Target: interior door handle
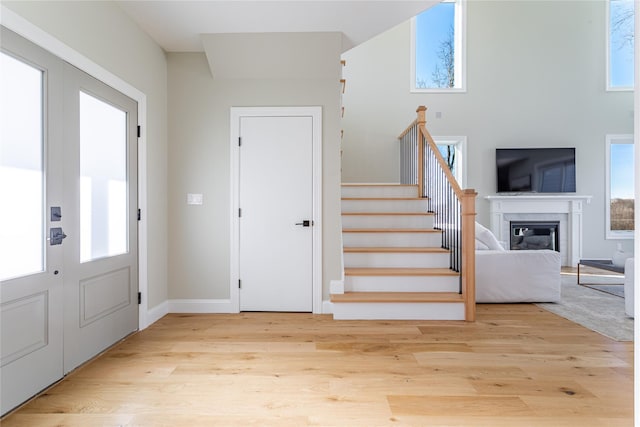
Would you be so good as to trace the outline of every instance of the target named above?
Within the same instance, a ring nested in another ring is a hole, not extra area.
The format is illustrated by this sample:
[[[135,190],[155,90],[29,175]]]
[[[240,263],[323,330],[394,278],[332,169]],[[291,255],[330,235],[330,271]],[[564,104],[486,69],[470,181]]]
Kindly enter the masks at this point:
[[[311,220],[303,220],[302,222],[294,224],[296,225],[300,225],[304,227],[308,227],[314,224],[313,223]]]

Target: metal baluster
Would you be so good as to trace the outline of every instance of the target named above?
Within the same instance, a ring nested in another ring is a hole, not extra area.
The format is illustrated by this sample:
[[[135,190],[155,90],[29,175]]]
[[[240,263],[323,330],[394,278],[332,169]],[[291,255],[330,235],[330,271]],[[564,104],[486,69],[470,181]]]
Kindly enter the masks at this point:
[[[400,180],[404,184],[422,185],[422,193],[418,196],[428,199],[428,211],[434,215],[433,227],[441,231],[441,247],[450,250],[449,263],[451,269],[459,273],[459,292],[462,293],[462,248],[463,243],[462,228],[462,202],[458,199],[453,186],[447,178],[447,171],[441,167],[438,160],[440,156],[439,152],[434,151],[428,141],[426,136],[421,134],[417,122],[405,134],[401,139],[400,154]],[[423,159],[417,158],[421,150],[423,154]],[[418,170],[422,162],[423,168],[422,172]],[[418,176],[422,176],[422,182],[418,182]]]

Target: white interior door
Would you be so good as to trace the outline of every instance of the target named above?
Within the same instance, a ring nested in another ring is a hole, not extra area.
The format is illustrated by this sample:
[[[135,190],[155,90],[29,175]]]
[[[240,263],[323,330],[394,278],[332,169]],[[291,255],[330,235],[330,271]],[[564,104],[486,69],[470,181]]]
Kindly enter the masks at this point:
[[[64,364],[66,373],[137,329],[138,325],[137,201],[137,106],[136,102],[67,63],[64,75],[65,131],[65,204],[69,219],[66,232],[69,236],[65,242],[64,261],[65,266],[64,283],[65,322],[64,327]]]
[[[313,303],[312,283],[313,269],[313,153],[313,119],[308,116],[252,116],[240,118],[239,133],[241,140],[239,159],[239,205],[240,225],[239,247],[240,311],[290,311],[311,312]]]
[[[63,376],[62,267],[62,246],[47,240],[50,230],[57,227],[62,228],[63,220],[57,215],[52,215],[51,206],[61,206],[62,173],[60,142],[59,109],[52,107],[61,87],[61,63],[53,56],[2,27],[0,61],[0,197],[2,207],[0,211],[0,321],[1,328],[0,389],[1,414],[7,412]]]

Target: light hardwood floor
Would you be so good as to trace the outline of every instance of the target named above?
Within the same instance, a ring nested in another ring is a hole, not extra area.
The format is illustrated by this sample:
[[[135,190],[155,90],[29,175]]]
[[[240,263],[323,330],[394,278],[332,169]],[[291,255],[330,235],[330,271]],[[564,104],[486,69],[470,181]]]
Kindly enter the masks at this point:
[[[445,426],[633,426],[633,343],[616,342],[530,304],[515,305],[479,305],[476,323],[420,321],[336,321],[325,315],[266,313],[245,313],[237,315],[168,315],[143,331],[133,335],[93,361],[67,376],[63,381],[2,421],[2,426],[199,426],[294,425],[363,426],[392,425]]]

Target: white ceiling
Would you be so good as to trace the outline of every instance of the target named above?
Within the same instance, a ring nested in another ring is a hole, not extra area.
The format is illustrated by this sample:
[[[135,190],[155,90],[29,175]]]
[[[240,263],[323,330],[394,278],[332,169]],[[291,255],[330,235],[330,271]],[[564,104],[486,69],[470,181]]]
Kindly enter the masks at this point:
[[[165,50],[173,52],[199,52],[203,50],[200,34],[283,32],[341,32],[343,36],[343,52],[401,23],[438,2],[434,0],[367,1],[363,0],[288,0],[282,1],[260,0],[198,0],[192,1],[170,0],[116,0],[123,10]]]

